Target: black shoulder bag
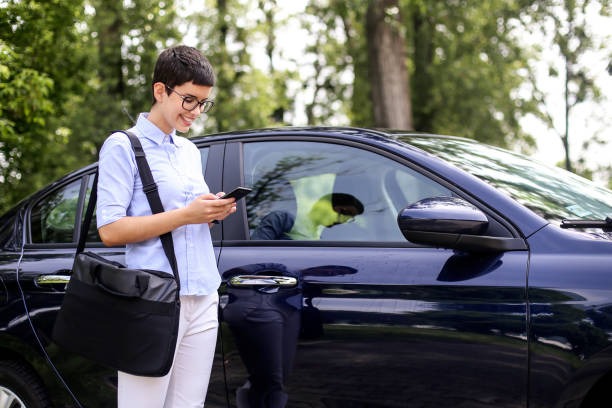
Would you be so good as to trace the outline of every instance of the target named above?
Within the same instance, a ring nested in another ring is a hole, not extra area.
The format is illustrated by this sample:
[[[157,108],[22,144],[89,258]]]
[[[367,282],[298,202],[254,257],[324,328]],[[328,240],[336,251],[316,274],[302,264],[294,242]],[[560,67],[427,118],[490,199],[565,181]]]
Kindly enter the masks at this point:
[[[168,373],[172,365],[176,345],[179,321],[180,303],[179,295],[180,284],[171,232],[161,235],[160,239],[173,271],[173,275],[154,270],[129,269],[117,262],[108,260],[92,252],[83,252],[97,197],[97,172],[81,230],[71,277],[67,286],[65,295],[53,329],[53,339],[59,346],[97,362],[130,374],[144,376],[163,376]],[[164,212],[163,207],[142,147],[137,137],[133,133],[125,132],[130,138],[143,184],[143,188],[153,213]]]

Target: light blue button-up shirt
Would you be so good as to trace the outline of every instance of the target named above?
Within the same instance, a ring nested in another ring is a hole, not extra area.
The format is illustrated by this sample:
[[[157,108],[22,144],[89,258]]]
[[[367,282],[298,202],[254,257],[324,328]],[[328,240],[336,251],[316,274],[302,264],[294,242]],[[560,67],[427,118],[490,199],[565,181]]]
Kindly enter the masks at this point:
[[[144,113],[139,116],[135,127],[129,129],[139,137],[155,180],[164,209],[170,210],[184,207],[198,196],[210,192],[203,176],[200,152],[192,142],[185,138],[176,135],[174,131],[170,134],[165,134],[156,126],[147,119],[148,114]],[[118,132],[109,136],[100,151],[99,164],[98,197],[96,215],[98,228],[127,216],[138,216],[151,215],[152,211],[142,188],[142,183],[129,139],[125,134]],[[217,290],[221,281],[216,263],[208,224],[203,224],[191,224],[177,228],[172,233],[173,240],[181,284],[181,295],[208,295]],[[159,237],[141,242],[126,245],[126,263],[128,267],[159,270],[172,274],[172,269],[166,256]]]

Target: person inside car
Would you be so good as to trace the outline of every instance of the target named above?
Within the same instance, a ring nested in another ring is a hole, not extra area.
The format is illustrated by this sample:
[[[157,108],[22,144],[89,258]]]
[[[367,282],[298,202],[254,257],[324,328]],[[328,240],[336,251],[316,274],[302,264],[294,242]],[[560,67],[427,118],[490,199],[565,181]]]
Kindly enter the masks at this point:
[[[323,196],[313,204],[305,217],[296,217],[287,211],[274,211],[263,217],[259,225],[251,235],[251,240],[318,240],[325,228],[331,228],[336,225],[351,222],[355,216],[362,214],[364,210],[363,204],[354,196],[346,193],[331,193]]]

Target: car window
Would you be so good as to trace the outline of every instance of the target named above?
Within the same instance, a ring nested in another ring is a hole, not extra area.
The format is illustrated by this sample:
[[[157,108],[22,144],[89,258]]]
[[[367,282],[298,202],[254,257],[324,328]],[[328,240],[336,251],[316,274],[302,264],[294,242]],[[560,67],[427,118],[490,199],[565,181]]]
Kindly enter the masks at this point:
[[[396,217],[399,211],[410,203],[426,197],[452,195],[449,190],[409,168],[377,153],[350,146],[315,142],[287,141],[279,142],[269,141],[244,144],[244,161],[245,183],[254,190],[247,198],[246,204],[251,240],[283,239],[288,240],[358,241],[405,241],[397,225]]]
[[[14,209],[9,212],[3,215],[0,219],[0,248],[3,247],[8,246],[16,239],[20,240],[21,237],[14,237],[15,226],[17,218],[17,211]]]
[[[30,219],[31,242],[44,244],[51,243],[72,243],[74,239],[75,224],[81,184],[80,179],[58,189],[42,198],[32,209]]]
[[[30,228],[31,242],[35,244],[70,243],[75,243],[75,226],[78,209],[81,186],[81,179],[78,179],[48,194],[37,202],[33,207],[30,214]],[[96,226],[95,215],[95,208],[94,210],[94,216],[89,227],[87,242],[101,242]],[[86,193],[86,198],[84,202],[82,211],[84,212],[90,196],[93,183],[93,177],[89,177]]]

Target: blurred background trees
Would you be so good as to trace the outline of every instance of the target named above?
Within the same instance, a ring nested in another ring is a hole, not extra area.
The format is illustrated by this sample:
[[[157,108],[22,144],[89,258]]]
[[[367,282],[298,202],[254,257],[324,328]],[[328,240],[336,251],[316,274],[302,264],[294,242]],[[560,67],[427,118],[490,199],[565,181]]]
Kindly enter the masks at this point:
[[[0,5],[0,211],[59,176],[97,159],[98,148],[110,131],[128,127],[139,112],[148,110],[151,104],[150,83],[154,62],[161,49],[181,42],[200,48],[211,60],[218,76],[215,109],[190,132],[189,136],[237,129],[289,125],[349,125],[407,129],[458,135],[529,153],[534,152],[537,135],[527,133],[520,121],[531,114],[560,135],[567,157],[562,165],[587,176],[610,174],[610,166],[592,166],[580,151],[570,154],[570,140],[580,125],[571,126],[573,106],[587,101],[602,104],[607,101],[582,58],[590,52],[609,45],[604,41],[597,41],[585,17],[590,6],[602,15],[609,15],[612,0],[492,0],[485,2],[473,0],[306,0],[295,12],[286,0],[128,0],[1,0]],[[524,35],[550,35],[563,64],[549,67],[550,76],[563,77],[565,85],[565,126],[555,124],[544,93],[534,74],[533,63],[541,58],[541,44],[525,45]],[[587,144],[606,143],[601,132],[585,138]]]
[[[608,51],[608,69],[612,69],[612,49],[609,45],[611,38],[597,38],[596,31],[599,26],[595,24],[591,16],[595,14],[610,16],[610,1],[588,0],[546,0],[533,3],[531,13],[525,17],[533,21],[526,20],[525,29],[538,38],[546,38],[545,44],[538,44],[535,49],[541,52],[548,42],[559,58],[555,61],[545,64],[550,78],[556,79],[559,86],[563,112],[558,121],[554,116],[552,110],[547,102],[548,95],[538,87],[538,81],[534,79],[530,81],[535,87],[534,97],[538,104],[538,113],[546,125],[556,133],[563,145],[565,156],[562,164],[566,169],[588,176],[594,171],[611,173],[612,167],[600,168],[589,162],[588,152],[606,147],[607,141],[601,138],[603,131],[612,134],[609,125],[603,129],[594,129],[591,136],[584,141],[581,151],[574,155],[575,159],[572,161],[571,135],[580,131],[580,125],[572,118],[574,110],[584,102],[605,103],[605,98],[596,82],[593,70],[585,61],[587,56],[595,51]],[[597,112],[590,112],[594,117]]]

